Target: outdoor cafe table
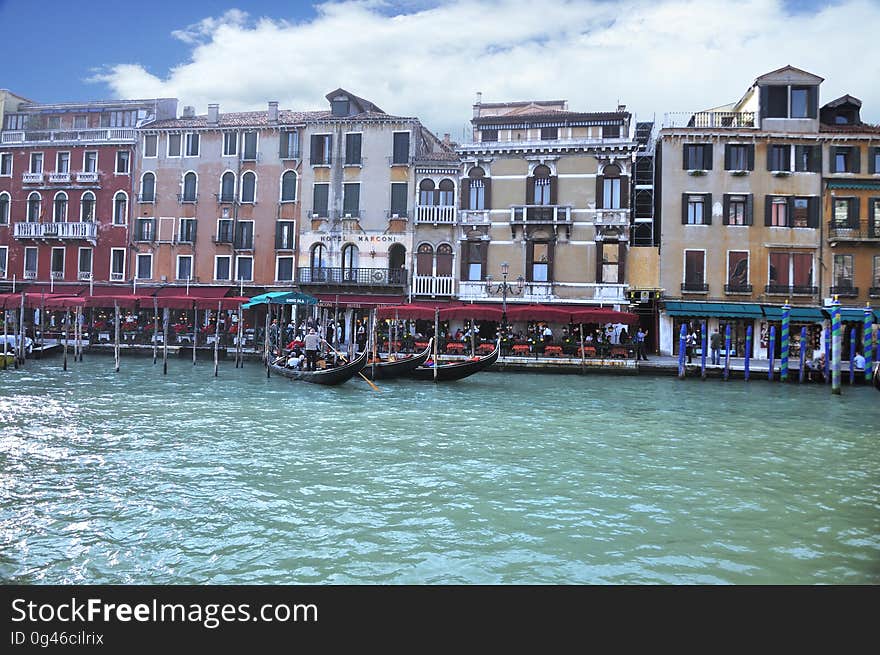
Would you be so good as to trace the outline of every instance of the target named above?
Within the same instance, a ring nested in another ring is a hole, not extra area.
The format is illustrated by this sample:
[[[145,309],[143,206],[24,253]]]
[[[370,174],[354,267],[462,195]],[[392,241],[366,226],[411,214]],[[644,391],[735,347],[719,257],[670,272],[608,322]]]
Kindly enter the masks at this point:
[[[562,355],[562,347],[557,345],[547,345],[544,349],[545,356],[558,356]]]
[[[454,352],[459,353],[463,352],[465,346],[461,343],[455,342],[449,342],[446,347],[446,353],[450,353]]]

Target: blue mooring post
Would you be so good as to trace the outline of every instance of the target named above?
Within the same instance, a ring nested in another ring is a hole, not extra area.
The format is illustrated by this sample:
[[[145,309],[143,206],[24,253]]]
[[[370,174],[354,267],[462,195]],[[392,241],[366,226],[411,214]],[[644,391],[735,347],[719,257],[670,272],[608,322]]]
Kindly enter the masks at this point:
[[[856,352],[856,330],[851,328],[850,351],[850,373],[849,382],[851,386],[854,384],[855,378],[855,374],[854,363]]]
[[[707,340],[707,324],[704,320],[701,325],[701,378],[706,380],[706,362]]]
[[[805,378],[805,359],[807,331],[806,327],[802,327],[801,330],[800,337],[799,378],[799,383],[803,383]]]
[[[825,368],[824,373],[826,384],[831,382],[830,370],[831,354],[831,332],[829,328],[825,328],[824,332],[825,342]]]
[[[745,352],[744,371],[744,377],[745,381],[749,381],[750,362],[752,347],[753,328],[750,324],[747,328]]]
[[[729,379],[730,365],[731,331],[730,324],[727,323],[725,331],[725,360],[724,379],[725,381]]]
[[[780,382],[788,382],[788,376],[790,349],[790,314],[791,310],[790,306],[787,302],[782,308],[781,343],[780,372]]]
[[[842,336],[841,309],[841,305],[836,295],[831,306],[832,336],[832,364],[831,368],[832,386],[831,392],[834,396],[842,394],[841,385]]]
[[[769,346],[769,357],[768,380],[772,382],[774,378],[775,345],[776,337],[775,325],[770,327]]]
[[[682,380],[685,376],[685,365],[686,335],[686,325],[682,324],[680,332],[679,347],[678,372],[678,377]]]

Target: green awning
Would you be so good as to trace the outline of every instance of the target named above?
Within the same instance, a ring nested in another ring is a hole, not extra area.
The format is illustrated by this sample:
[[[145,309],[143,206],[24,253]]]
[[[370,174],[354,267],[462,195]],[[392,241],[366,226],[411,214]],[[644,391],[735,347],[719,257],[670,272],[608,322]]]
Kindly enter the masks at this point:
[[[845,189],[868,190],[880,190],[880,182],[864,180],[829,180],[826,186],[830,189]]]
[[[841,320],[851,322],[864,322],[864,309],[841,308]],[[878,310],[872,310],[872,319],[876,324],[880,319],[880,315],[878,315]],[[826,310],[830,316],[830,308],[826,308]]]
[[[247,309],[263,304],[305,305],[316,305],[319,300],[307,294],[295,291],[276,291],[262,294],[252,297],[248,303],[242,306]]]
[[[790,320],[793,322],[813,322],[820,323],[828,318],[822,309],[810,307],[791,307],[790,314]],[[782,321],[782,307],[764,306],[763,309],[764,315],[768,321]]]
[[[753,303],[720,303],[673,301],[667,301],[665,305],[667,314],[672,316],[695,317],[706,317],[759,319],[763,317],[760,305]]]

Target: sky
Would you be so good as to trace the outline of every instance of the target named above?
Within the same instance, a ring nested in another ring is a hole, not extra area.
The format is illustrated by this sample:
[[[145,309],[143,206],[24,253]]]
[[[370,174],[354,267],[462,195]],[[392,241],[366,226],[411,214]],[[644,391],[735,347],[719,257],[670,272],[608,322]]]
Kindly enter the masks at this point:
[[[158,0],[148,3],[73,3],[66,0],[0,0],[0,26],[6,48],[0,86],[40,102],[81,101],[92,99],[172,97],[204,114],[208,103],[219,102],[221,112],[264,109],[268,100],[279,100],[283,109],[326,109],[325,94],[339,87],[368,99],[390,114],[419,117],[434,132],[464,138],[478,90],[485,102],[536,99],[568,99],[570,110],[613,111],[621,102],[641,120],[662,120],[664,113],[705,109],[737,100],[759,75],[789,64],[826,78],[821,88],[822,104],[848,92],[863,101],[862,119],[880,124],[880,0],[449,0],[327,0],[322,2]]]

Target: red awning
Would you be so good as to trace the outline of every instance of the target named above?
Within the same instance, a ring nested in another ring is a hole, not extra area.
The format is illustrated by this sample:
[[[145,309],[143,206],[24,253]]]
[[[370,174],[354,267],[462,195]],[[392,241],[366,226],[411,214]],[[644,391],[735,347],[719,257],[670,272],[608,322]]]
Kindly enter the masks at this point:
[[[500,322],[503,317],[503,312],[501,307],[495,305],[475,304],[464,304],[459,306],[444,308],[440,310],[440,320],[457,319],[465,319],[486,320]]]
[[[599,324],[618,323],[633,325],[638,323],[638,316],[632,313],[615,311],[607,308],[584,308],[572,312],[572,322],[577,323],[595,323]]]
[[[456,301],[431,301],[378,307],[378,318],[383,319],[393,319],[396,317],[400,319],[434,320],[435,310],[441,310],[441,317],[443,311],[448,311],[454,308],[461,306],[461,303]]]
[[[63,298],[76,298],[76,294],[64,293],[54,293],[28,292],[24,294],[25,296],[25,306],[29,308],[51,308],[49,303]],[[19,302],[20,304],[20,295]]]
[[[179,296],[174,296],[156,297],[158,307],[164,308],[188,310],[194,308],[204,310],[217,309],[219,304],[221,309],[225,309],[229,310],[238,308],[239,304],[243,304],[248,302],[250,298],[244,297],[203,297],[191,295],[183,295]],[[149,298],[146,303],[142,298],[141,306],[147,308],[152,307],[153,298]]]
[[[13,309],[20,306],[21,300],[21,293],[9,293],[7,294],[0,294],[0,308],[9,309]]]
[[[65,310],[84,306],[86,302],[84,298],[72,296],[51,296],[45,298],[42,306],[48,310]]]
[[[84,298],[86,307],[113,307],[114,303],[120,307],[127,308],[133,308],[140,303],[142,307],[152,306],[152,299],[137,295],[118,293],[112,294],[107,293],[99,295],[87,296]]]
[[[323,305],[337,305],[350,308],[368,308],[379,307],[385,305],[396,305],[402,302],[404,298],[400,295],[364,295],[342,294],[311,294]]]
[[[509,307],[507,313],[509,321],[550,321],[562,323],[569,323],[574,308],[570,307],[542,305],[517,305]]]

